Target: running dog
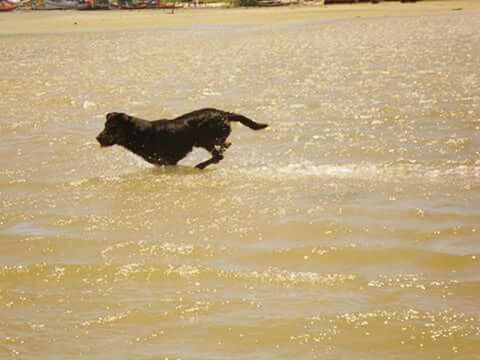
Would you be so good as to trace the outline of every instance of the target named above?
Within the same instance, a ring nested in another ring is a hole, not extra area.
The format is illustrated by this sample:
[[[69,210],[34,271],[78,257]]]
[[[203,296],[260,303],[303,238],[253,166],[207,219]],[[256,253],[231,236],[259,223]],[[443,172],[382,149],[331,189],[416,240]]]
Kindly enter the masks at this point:
[[[210,152],[212,156],[209,160],[199,163],[195,168],[204,169],[209,165],[217,163],[223,159],[223,153],[232,144],[226,141],[231,132],[230,122],[239,122],[255,131],[266,128],[267,124],[258,123],[242,115],[211,108],[194,111],[180,116],[172,120],[164,119],[153,121],[148,121],[122,113],[110,112],[106,116],[105,128],[96,138],[102,147],[106,147],[114,145],[120,145],[140,156],[148,162],[158,166],[167,165],[175,165],[196,147],[201,147]]]

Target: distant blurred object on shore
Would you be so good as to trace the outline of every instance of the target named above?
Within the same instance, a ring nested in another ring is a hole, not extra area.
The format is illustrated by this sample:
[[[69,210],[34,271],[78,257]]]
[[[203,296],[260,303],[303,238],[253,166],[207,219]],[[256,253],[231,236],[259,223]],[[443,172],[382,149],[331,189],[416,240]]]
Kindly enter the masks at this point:
[[[367,3],[374,3],[376,4],[382,2],[397,2],[406,3],[408,2],[413,3],[422,0],[324,0],[324,4],[326,5],[335,4],[346,4]]]
[[[28,10],[96,10],[100,9],[104,10],[115,9],[149,9],[182,8],[191,8],[244,7],[269,7],[299,5],[322,5],[345,4],[368,3],[393,2],[416,2],[422,0],[0,0],[0,11],[10,11],[15,9]]]
[[[108,0],[78,0],[77,10],[86,10],[103,9],[107,10],[110,9],[110,1]]]
[[[0,11],[3,12],[11,11],[16,9],[16,5],[14,2],[4,1],[0,1]]]

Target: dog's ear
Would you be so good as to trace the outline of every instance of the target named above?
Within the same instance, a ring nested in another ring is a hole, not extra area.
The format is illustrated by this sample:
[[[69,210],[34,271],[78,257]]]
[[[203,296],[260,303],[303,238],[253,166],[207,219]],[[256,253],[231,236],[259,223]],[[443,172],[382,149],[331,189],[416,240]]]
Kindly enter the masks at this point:
[[[107,112],[106,117],[107,121],[113,118],[117,119],[117,121],[120,120],[128,121],[130,118],[130,116],[124,113],[112,112],[108,113]]]
[[[119,116],[123,119],[121,120],[127,121],[131,118],[130,117],[128,114],[124,113],[120,113],[117,115],[121,115]]]

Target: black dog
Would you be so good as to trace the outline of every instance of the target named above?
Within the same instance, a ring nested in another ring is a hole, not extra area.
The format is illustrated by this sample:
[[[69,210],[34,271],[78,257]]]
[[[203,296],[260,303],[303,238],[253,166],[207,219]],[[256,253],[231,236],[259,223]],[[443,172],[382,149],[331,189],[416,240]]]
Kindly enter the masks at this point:
[[[212,153],[212,158],[197,165],[200,170],[211,164],[217,163],[223,159],[223,152],[232,144],[225,142],[231,131],[230,122],[237,121],[250,128],[256,130],[264,129],[269,125],[257,123],[244,116],[215,109],[202,109],[182,115],[172,120],[163,120],[149,121],[133,117],[123,113],[110,113],[106,115],[107,119],[104,130],[96,137],[102,147],[118,144],[140,156],[150,163],[157,165],[174,165],[192,151],[193,147],[201,147]]]

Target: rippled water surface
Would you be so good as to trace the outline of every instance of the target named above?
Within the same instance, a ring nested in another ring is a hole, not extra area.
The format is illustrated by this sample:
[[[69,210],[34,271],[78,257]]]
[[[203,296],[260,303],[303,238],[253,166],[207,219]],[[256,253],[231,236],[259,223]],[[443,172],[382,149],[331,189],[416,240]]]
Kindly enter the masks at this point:
[[[34,359],[381,359],[475,359],[480,352],[480,66],[480,17],[477,13],[452,15],[348,20],[269,27],[191,27],[183,29],[7,36],[1,37],[2,71],[0,80],[0,357]],[[148,119],[171,117],[206,105],[237,112],[271,125],[258,133],[235,123],[225,161],[202,172],[191,167],[209,155],[197,150],[175,168],[154,168],[119,147],[100,149],[95,140],[108,111],[123,111]]]

